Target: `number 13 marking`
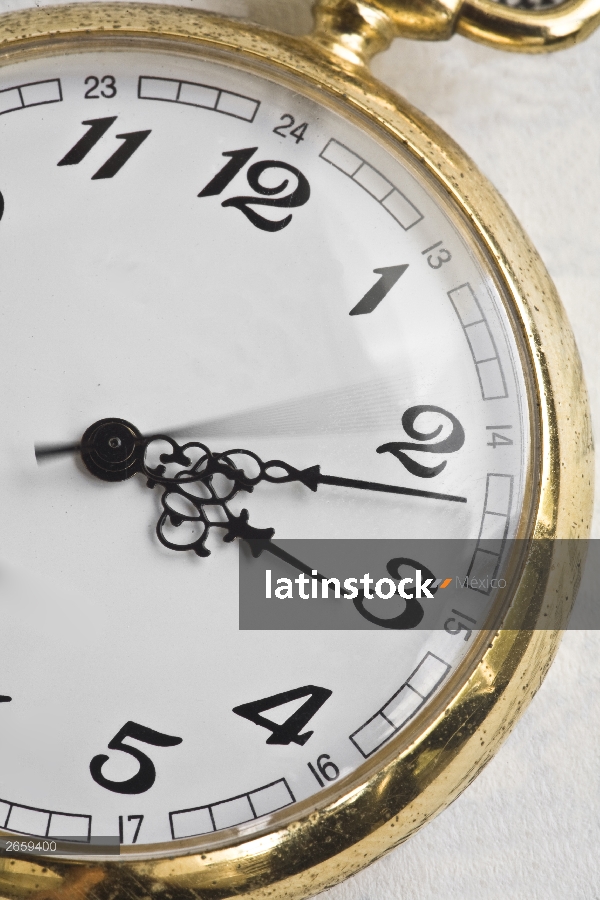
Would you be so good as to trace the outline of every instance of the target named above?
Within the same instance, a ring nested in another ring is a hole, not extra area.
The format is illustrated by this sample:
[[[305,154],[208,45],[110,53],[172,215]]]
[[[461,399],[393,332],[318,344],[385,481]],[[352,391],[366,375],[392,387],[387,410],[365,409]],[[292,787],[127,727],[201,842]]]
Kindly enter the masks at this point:
[[[444,264],[450,261],[452,258],[451,252],[442,247],[439,251],[437,255],[430,253],[442,244],[441,240],[422,251],[422,255],[427,255],[427,261],[429,266],[433,269],[439,269]]]

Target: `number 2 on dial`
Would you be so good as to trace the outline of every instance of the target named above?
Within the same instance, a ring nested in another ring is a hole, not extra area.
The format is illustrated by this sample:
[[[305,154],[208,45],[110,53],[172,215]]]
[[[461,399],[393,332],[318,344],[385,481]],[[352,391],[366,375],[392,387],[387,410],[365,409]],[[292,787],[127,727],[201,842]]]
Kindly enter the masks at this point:
[[[376,452],[381,454],[388,452],[395,456],[410,473],[422,478],[432,478],[439,474],[448,465],[446,460],[436,466],[428,467],[414,460],[406,454],[405,450],[424,453],[452,453],[461,449],[465,440],[465,432],[460,422],[452,413],[439,407],[431,405],[420,405],[407,409],[402,417],[402,425],[405,431],[412,439],[423,443],[413,443],[392,441],[384,444],[377,448]],[[421,432],[415,426],[416,419],[424,413],[435,414],[447,419],[451,423],[452,429],[447,437],[437,441],[433,440],[441,434],[443,428],[442,424],[430,432]]]

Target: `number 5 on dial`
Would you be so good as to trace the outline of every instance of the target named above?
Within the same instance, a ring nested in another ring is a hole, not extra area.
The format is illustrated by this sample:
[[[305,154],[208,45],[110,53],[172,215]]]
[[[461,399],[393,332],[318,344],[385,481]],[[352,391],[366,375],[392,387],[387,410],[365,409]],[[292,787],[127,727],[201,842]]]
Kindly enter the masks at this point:
[[[136,775],[125,781],[111,781],[102,774],[102,768],[109,759],[108,755],[102,754],[95,756],[90,763],[90,772],[95,782],[110,791],[123,794],[138,794],[149,790],[154,784],[156,777],[156,769],[151,759],[139,749],[123,743],[123,739],[127,737],[155,746],[164,747],[176,746],[182,742],[182,738],[166,735],[131,721],[122,728],[108,744],[109,749],[120,750],[134,757],[139,763],[140,767]]]

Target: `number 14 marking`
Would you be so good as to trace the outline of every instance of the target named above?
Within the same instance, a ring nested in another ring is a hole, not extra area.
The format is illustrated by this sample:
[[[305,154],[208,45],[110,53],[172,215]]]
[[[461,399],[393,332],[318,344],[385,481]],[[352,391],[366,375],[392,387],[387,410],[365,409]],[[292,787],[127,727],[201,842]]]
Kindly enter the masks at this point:
[[[491,436],[491,440],[486,443],[495,449],[499,446],[513,445],[513,440],[508,436],[498,433],[501,431],[512,430],[512,425],[493,425],[491,426],[486,426],[486,430],[492,432]]]

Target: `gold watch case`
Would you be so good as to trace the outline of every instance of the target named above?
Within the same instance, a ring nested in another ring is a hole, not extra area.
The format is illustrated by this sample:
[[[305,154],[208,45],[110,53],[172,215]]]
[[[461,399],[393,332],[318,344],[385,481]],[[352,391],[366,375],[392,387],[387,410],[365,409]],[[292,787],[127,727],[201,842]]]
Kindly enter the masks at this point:
[[[491,758],[541,684],[555,654],[577,590],[590,523],[593,494],[593,450],[587,397],[575,341],[552,283],[533,247],[502,199],[455,143],[434,124],[370,75],[365,60],[388,43],[395,32],[390,23],[400,7],[398,2],[343,3],[338,0],[317,3],[315,32],[307,38],[294,38],[188,9],[128,3],[75,5],[0,15],[0,66],[29,57],[72,53],[84,49],[151,47],[174,53],[216,59],[288,85],[357,120],[425,172],[474,234],[503,293],[521,340],[524,368],[529,371],[535,420],[534,465],[531,473],[529,514],[520,535],[531,540],[525,557],[514,570],[514,592],[498,631],[482,635],[435,705],[343,782],[337,783],[311,800],[275,815],[263,832],[247,837],[233,830],[152,847],[123,847],[119,858],[0,856],[0,897],[15,900],[103,900],[110,897],[222,900],[241,895],[251,898],[303,898],[318,893],[364,867],[407,838],[457,797]],[[429,4],[440,22],[450,7]]]

